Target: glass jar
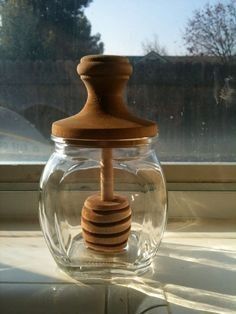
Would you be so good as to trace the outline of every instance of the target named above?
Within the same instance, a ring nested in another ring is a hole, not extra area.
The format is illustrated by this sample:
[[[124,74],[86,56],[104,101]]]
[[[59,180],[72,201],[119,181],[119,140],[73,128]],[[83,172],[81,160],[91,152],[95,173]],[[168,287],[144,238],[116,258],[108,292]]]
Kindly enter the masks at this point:
[[[88,91],[88,98],[82,110],[76,115],[54,122],[52,126],[52,138],[55,143],[55,150],[48,162],[43,172],[40,184],[40,222],[48,246],[55,260],[60,267],[75,278],[88,278],[89,274],[93,277],[116,276],[139,274],[148,269],[160,243],[166,220],[166,189],[164,177],[153,147],[153,139],[157,133],[158,129],[155,122],[137,117],[128,110],[123,98],[123,89],[133,70],[127,58],[116,56],[93,55],[82,58],[78,67],[78,71]]]
[[[75,278],[90,274],[100,277],[107,274],[121,275],[140,274],[147,269],[156,253],[162,237],[166,221],[166,188],[163,173],[153,147],[153,140],[145,139],[142,144],[130,147],[122,147],[122,141],[117,142],[118,148],[112,148],[112,160],[114,175],[114,189],[116,195],[123,195],[128,198],[131,210],[131,228],[126,245],[118,252],[101,252],[88,248],[83,238],[81,222],[82,209],[87,198],[100,190],[100,174],[101,148],[77,146],[76,140],[68,142],[64,139],[54,137],[55,150],[48,162],[41,177],[40,188],[40,222],[48,246],[57,264]],[[103,145],[98,142],[98,147]]]

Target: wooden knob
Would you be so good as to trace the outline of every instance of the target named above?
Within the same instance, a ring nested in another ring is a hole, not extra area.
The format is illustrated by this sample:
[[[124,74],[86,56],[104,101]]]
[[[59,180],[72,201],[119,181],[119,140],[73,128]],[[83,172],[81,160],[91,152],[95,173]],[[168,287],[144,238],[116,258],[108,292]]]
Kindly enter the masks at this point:
[[[133,139],[149,137],[155,136],[157,132],[157,126],[155,122],[139,118],[130,112],[123,98],[124,88],[132,72],[132,67],[127,58],[118,56],[93,55],[82,58],[77,68],[78,72],[86,87],[88,92],[88,98],[82,110],[77,114],[68,118],[54,122],[52,126],[52,135],[68,139],[91,140],[102,140]]]
[[[114,195],[113,201],[106,201],[102,200],[100,194],[95,194],[86,199],[82,212],[81,226],[82,226],[83,237],[88,248],[90,248],[102,252],[119,252],[123,250],[127,244],[131,226],[131,209],[127,198],[120,195]]]

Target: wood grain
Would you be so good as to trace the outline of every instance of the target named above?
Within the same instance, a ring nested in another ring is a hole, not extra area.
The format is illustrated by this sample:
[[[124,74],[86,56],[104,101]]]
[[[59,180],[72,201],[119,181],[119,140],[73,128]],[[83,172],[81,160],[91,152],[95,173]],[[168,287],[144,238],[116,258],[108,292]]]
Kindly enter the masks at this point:
[[[127,241],[130,233],[131,223],[131,209],[127,198],[120,195],[114,195],[113,200],[106,201],[101,199],[101,194],[95,194],[86,199],[82,212],[81,225],[84,239],[87,247],[102,252],[119,252],[123,250],[127,244]]]
[[[58,137],[69,139],[100,140],[106,140],[135,139],[139,138],[152,137],[157,134],[157,126],[155,122],[143,119],[130,112],[124,101],[123,96],[125,85],[132,72],[132,67],[127,58],[116,56],[95,55],[82,58],[77,69],[87,89],[88,95],[87,101],[81,111],[77,114],[68,118],[56,121],[52,126],[52,135]]]

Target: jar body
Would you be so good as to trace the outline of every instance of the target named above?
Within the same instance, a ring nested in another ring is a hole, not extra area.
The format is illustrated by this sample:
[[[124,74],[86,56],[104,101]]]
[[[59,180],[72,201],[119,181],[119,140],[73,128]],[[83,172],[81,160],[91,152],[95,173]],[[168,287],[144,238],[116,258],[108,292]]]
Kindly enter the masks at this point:
[[[112,159],[114,178],[114,193],[122,195],[128,198],[131,210],[131,229],[126,247],[120,252],[108,253],[98,252],[87,247],[82,235],[81,214],[85,200],[90,196],[100,191],[100,168],[101,148],[82,147],[57,141],[55,150],[44,169],[40,183],[40,204],[39,213],[41,226],[48,246],[57,264],[65,271],[75,278],[91,275],[97,277],[101,277],[113,274],[117,276],[136,275],[142,273],[147,269],[156,253],[162,237],[166,222],[167,198],[165,181],[162,170],[151,143],[130,147],[112,149],[113,155]]]

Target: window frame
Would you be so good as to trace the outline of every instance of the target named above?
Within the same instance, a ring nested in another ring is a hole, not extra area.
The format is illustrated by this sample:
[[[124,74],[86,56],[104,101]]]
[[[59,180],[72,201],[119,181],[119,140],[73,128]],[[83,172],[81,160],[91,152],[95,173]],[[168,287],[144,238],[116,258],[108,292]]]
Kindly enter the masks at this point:
[[[199,162],[161,162],[163,168],[167,183],[224,183],[224,184],[236,182],[236,162],[223,163]],[[10,183],[23,183],[21,182],[30,183],[35,183],[39,182],[40,177],[46,162],[42,162],[40,163],[24,163],[0,164],[0,184],[9,182]]]
[[[169,219],[193,219],[200,218],[231,219],[236,219],[236,163],[167,163],[163,162],[162,164],[167,184],[168,196],[169,204],[168,208],[169,212]],[[14,221],[38,221],[39,180],[44,167],[46,163],[38,163],[36,164],[0,164],[0,219],[11,222]]]

